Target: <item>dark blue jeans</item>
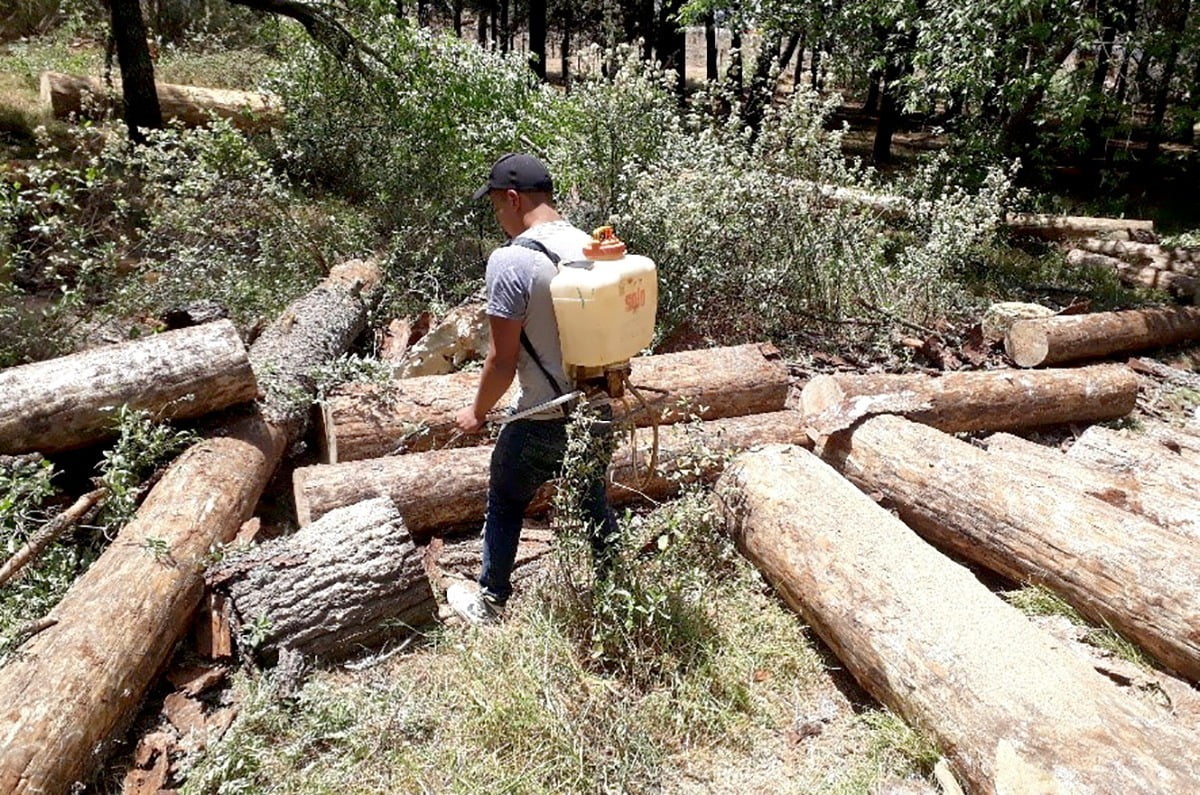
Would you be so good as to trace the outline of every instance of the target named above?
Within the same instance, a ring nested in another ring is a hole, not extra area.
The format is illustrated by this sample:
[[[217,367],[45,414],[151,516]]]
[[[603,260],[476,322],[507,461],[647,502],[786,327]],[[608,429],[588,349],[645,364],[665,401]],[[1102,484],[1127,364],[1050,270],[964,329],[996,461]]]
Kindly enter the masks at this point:
[[[485,594],[503,605],[512,593],[510,578],[515,559],[525,511],[540,487],[546,482],[559,476],[567,444],[567,424],[565,420],[516,420],[505,425],[501,431],[491,458],[488,499],[484,530],[482,569],[479,582]],[[609,459],[597,462],[582,491],[582,506],[595,561],[602,566],[611,554],[610,540],[617,531],[616,518],[607,500],[605,480]],[[612,435],[612,424],[606,416],[593,424],[593,435]]]

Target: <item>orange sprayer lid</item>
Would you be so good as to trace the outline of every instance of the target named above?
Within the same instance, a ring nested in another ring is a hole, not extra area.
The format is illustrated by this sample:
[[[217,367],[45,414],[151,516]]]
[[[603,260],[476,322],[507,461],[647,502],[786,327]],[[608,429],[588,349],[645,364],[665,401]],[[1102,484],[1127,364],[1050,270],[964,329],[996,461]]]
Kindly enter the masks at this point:
[[[582,254],[590,260],[614,260],[622,258],[625,254],[626,245],[617,238],[611,226],[600,226],[592,232],[592,241],[584,246]]]

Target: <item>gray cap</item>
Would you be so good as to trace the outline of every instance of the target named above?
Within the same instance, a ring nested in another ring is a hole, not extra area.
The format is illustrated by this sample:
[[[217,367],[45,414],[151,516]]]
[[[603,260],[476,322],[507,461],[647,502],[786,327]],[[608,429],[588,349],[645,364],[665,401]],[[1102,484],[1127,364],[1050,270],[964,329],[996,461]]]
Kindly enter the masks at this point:
[[[527,154],[509,153],[498,159],[493,166],[487,182],[474,192],[472,199],[479,200],[491,190],[504,190],[553,192],[553,181],[545,165],[537,158]]]

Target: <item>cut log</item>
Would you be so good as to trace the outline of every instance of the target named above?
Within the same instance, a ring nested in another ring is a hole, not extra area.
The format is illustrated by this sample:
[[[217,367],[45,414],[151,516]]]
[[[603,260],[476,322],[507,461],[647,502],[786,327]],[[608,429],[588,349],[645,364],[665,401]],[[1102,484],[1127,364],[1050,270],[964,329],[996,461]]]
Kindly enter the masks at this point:
[[[1116,431],[1099,426],[1093,426],[1085,431],[1068,450],[1068,456],[1074,460],[1102,467],[1129,476],[1139,483],[1153,487],[1166,486],[1200,495],[1200,467],[1192,460],[1152,439]]]
[[[338,661],[400,638],[431,621],[437,610],[422,559],[393,503],[385,497],[332,511],[293,535],[271,541],[231,558],[209,572],[208,582],[230,595],[236,619],[241,627],[261,627],[255,653],[271,664],[284,647],[325,661]]]
[[[1195,426],[1189,427],[1173,425],[1163,422],[1146,419],[1142,419],[1140,423],[1140,431],[1144,436],[1184,459],[1191,462],[1195,465],[1200,466],[1200,427]]]
[[[485,509],[491,446],[445,450],[296,469],[293,478],[296,513],[302,526],[340,507],[383,495],[393,499],[412,535],[420,543],[438,531],[482,520]],[[676,425],[661,429],[657,471],[648,477],[650,433],[639,432],[635,445],[625,444],[616,452],[610,474],[610,500],[616,505],[666,497],[676,492],[682,479],[715,478],[724,464],[723,453],[767,442],[807,443],[798,414],[794,410],[711,421],[694,426]],[[530,516],[548,511],[552,489],[545,487],[530,507]]]
[[[444,591],[453,580],[472,579],[478,576],[482,565],[483,538],[477,532],[456,537],[436,537],[430,540],[425,552],[425,569],[432,584],[440,591]],[[512,584],[519,587],[540,571],[553,547],[554,532],[544,527],[529,527],[528,522],[522,530],[512,573]]]
[[[227,320],[170,332],[0,371],[0,405],[6,407],[0,415],[0,454],[31,451],[54,452],[78,448],[115,435],[114,410],[123,405],[149,412],[158,419],[189,419],[255,399],[258,389],[246,350],[235,326]]]
[[[1082,614],[1127,636],[1169,667],[1194,680],[1200,676],[1200,593],[1195,572],[1200,571],[1200,552],[1193,541],[1094,498],[1040,480],[1031,482],[982,450],[928,427],[895,416],[869,418],[853,431],[828,438],[821,456],[866,492],[882,494],[899,512],[900,518],[931,541],[1016,581],[1042,585],[1057,593]]]
[[[1036,628],[1024,616],[992,594],[967,571],[924,544],[910,530],[803,449],[771,446],[739,456],[717,484],[728,527],[738,546],[795,611],[800,612],[866,690],[912,723],[933,735],[967,791],[981,793],[1156,793],[1193,790],[1200,776],[1192,734],[1152,706],[1133,699]]]
[[[234,127],[247,132],[263,131],[279,125],[283,117],[282,109],[265,94],[234,90],[159,83],[156,88],[164,121],[175,120],[189,126],[203,126],[213,117],[227,119]],[[95,116],[97,112],[112,108],[120,115],[121,101],[121,82],[116,80],[111,93],[101,78],[71,75],[48,71],[42,73],[40,80],[40,102],[58,119],[65,119],[72,115],[84,117]]]
[[[382,333],[379,348],[379,357],[381,361],[394,363],[400,361],[407,352],[412,331],[412,322],[410,318],[393,319]]]
[[[489,327],[485,311],[485,302],[482,295],[477,294],[470,297],[453,310],[417,342],[410,347],[395,371],[397,378],[408,378],[452,373],[470,361],[485,358],[489,343]]]
[[[284,405],[263,407],[283,424],[269,423],[258,410],[210,429],[211,438],[192,446],[167,468],[132,520],[49,614],[56,623],[29,640],[0,672],[0,794],[67,792],[78,782],[88,780],[127,724],[188,624],[203,594],[202,569],[213,546],[228,542],[248,518],[285,451],[294,441],[295,395]],[[307,371],[348,347],[353,338],[343,338],[337,351],[334,336],[315,334],[316,320],[305,311],[339,304],[299,300],[285,315],[287,328],[266,334],[268,350],[251,349],[250,357],[283,378],[297,377],[293,367]],[[340,305],[360,316],[354,324],[330,317],[330,325],[343,329],[364,326],[368,306],[361,300]],[[300,339],[315,339],[319,346],[305,355],[285,342],[289,329]],[[358,277],[347,286],[339,271],[317,289],[350,291]],[[278,362],[268,361],[269,349],[281,352]]]
[[[1072,238],[1087,238],[1102,237],[1110,239],[1132,240],[1138,234],[1154,233],[1154,225],[1152,220],[1122,219],[1095,217],[1062,216],[1027,213],[1011,213],[1006,216],[1005,225],[1016,234],[1058,240]]]
[[[1172,248],[1140,242],[1093,239],[1082,239],[1074,242],[1075,247],[1089,252],[1116,257],[1135,265],[1150,266],[1191,276],[1200,276],[1200,249]]]
[[[1018,320],[1051,317],[1055,315],[1055,311],[1042,305],[1022,302],[998,302],[988,307],[981,321],[981,330],[985,340],[992,341],[1002,341],[1009,328]]]
[[[401,379],[387,385],[348,384],[335,391],[322,405],[321,418],[322,462],[335,463],[380,457],[395,452],[419,452],[446,447],[457,434],[455,414],[472,401],[480,378],[477,372]],[[704,420],[783,410],[788,395],[789,377],[776,349],[767,343],[643,357],[632,360],[632,382],[647,389],[643,394],[653,411],[634,414],[637,425],[678,422],[692,414]],[[631,395],[625,402],[614,406],[618,418],[640,407]],[[456,445],[481,444],[487,437],[474,435],[456,438]],[[515,385],[499,405],[508,405],[515,393]]]
[[[1074,460],[1058,450],[1003,433],[990,436],[985,442],[988,452],[1006,462],[1012,472],[1025,472],[1029,478],[1040,478],[1061,487],[1078,491],[1150,520],[1162,527],[1176,531],[1200,542],[1200,501],[1195,494],[1167,486],[1146,486],[1138,483],[1134,478]]]
[[[1015,322],[1005,337],[1005,351],[1021,367],[1052,365],[1175,344],[1200,338],[1200,307],[1163,307],[1054,317],[1045,319],[1025,320]]]
[[[1192,299],[1196,294],[1200,279],[1154,265],[1146,265],[1134,264],[1113,256],[1091,252],[1079,249],[1071,249],[1067,254],[1067,261],[1073,265],[1114,271],[1122,283],[1131,286],[1163,290],[1179,298]]]
[[[817,422],[826,414],[844,410],[856,397],[910,394],[924,407],[903,413],[907,418],[950,432],[1018,429],[1072,422],[1086,422],[1123,417],[1135,408],[1138,386],[1137,376],[1124,365],[1101,365],[1085,368],[1030,371],[1011,370],[955,372],[938,376],[881,374],[875,375],[820,375],[810,380],[802,389],[800,402],[807,421]]]

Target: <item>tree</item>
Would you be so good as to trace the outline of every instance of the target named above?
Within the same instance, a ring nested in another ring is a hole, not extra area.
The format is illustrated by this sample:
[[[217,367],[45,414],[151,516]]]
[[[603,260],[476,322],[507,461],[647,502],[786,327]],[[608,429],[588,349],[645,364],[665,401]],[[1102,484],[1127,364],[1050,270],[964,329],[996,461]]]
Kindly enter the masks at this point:
[[[110,0],[112,35],[114,40],[122,78],[122,91],[125,121],[128,127],[131,139],[139,143],[145,140],[145,130],[162,128],[163,122],[155,85],[154,69],[147,40],[147,32],[140,5],[139,0]]]

